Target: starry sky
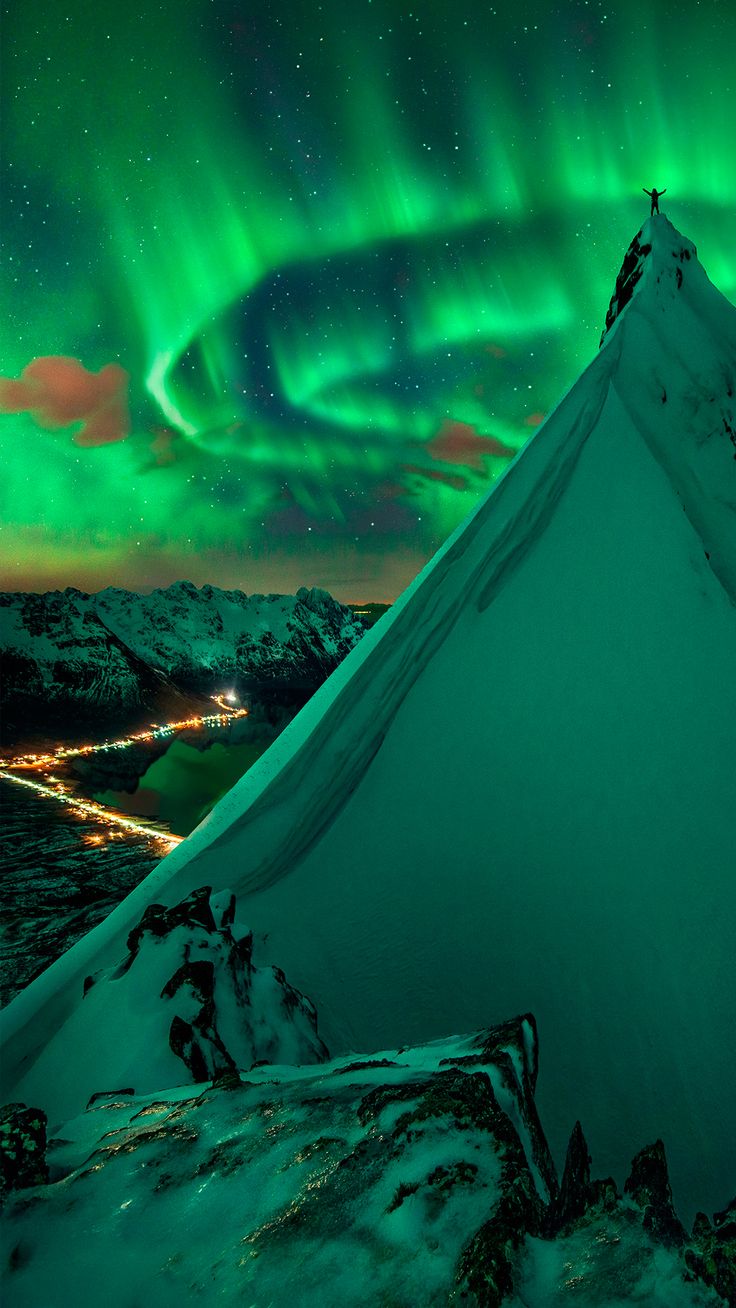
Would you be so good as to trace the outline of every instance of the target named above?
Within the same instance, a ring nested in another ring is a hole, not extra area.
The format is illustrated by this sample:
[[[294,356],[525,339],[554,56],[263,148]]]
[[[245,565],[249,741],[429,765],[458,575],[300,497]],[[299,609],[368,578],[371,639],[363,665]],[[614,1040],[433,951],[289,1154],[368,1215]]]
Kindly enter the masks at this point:
[[[146,0],[74,0],[43,6],[12,0],[3,21],[2,321],[0,325],[0,587],[13,590],[118,585],[144,590],[180,579],[263,592],[321,584],[345,601],[392,601],[477,502],[594,355],[622,254],[650,208],[641,186],[668,188],[661,208],[695,244],[712,281],[735,299],[733,124],[736,120],[736,9],[731,0],[580,0],[558,5],[529,0],[491,5],[459,0]]]

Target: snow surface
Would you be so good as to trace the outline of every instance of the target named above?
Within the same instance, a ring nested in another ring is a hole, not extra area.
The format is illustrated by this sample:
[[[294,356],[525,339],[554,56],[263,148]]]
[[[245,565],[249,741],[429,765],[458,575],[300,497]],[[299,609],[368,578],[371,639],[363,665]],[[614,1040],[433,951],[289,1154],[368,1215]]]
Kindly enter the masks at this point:
[[[3,1287],[12,1308],[99,1308],[154,1302],[160,1308],[218,1301],[274,1308],[382,1305],[417,1308],[478,1301],[471,1288],[507,1258],[516,1291],[508,1297],[509,1308],[545,1308],[572,1303],[582,1308],[621,1308],[635,1302],[653,1308],[716,1308],[724,1302],[714,1291],[688,1278],[684,1254],[651,1237],[643,1210],[627,1199],[592,1208],[570,1233],[542,1239],[526,1235],[541,1228],[530,1175],[546,1173],[536,1191],[545,1206],[550,1197],[548,1158],[532,1100],[537,1054],[533,1023],[523,1017],[486,1032],[377,1053],[372,1060],[340,1058],[316,1067],[262,1066],[216,1085],[184,1086],[153,1094],[109,1093],[52,1135],[48,1144],[48,1181],[7,1196],[2,1233],[9,1253]]]
[[[641,1230],[641,1214],[623,1205],[614,1215],[604,1214],[567,1237],[548,1242],[528,1236],[517,1282],[518,1294],[509,1295],[503,1308],[564,1308],[571,1303],[577,1308],[624,1308],[632,1303],[654,1308],[722,1308],[725,1301],[713,1290],[683,1278],[683,1264],[678,1252],[654,1244]]]
[[[182,917],[181,912],[136,933],[115,965],[86,979],[84,999],[60,1030],[51,1035],[48,1050],[59,1070],[54,1096],[61,1109],[73,1112],[76,1104],[76,1067],[84,1062],[89,1028],[95,1028],[94,1075],[96,1091],[132,1086],[139,1094],[177,1084],[191,1070],[169,1042],[173,1021],[186,1023],[192,1030],[190,1041],[198,1046],[211,1077],[216,1066],[250,1067],[256,1061],[311,1064],[325,1060],[327,1052],[318,1037],[311,1002],[291,988],[280,970],[251,966],[248,935],[233,935],[229,925],[230,897],[226,892],[209,900],[208,907]],[[197,970],[212,974],[197,982]]]
[[[498,1206],[505,1146],[491,1128],[492,1099],[476,1088],[494,1068],[492,1055],[467,1071],[477,1090],[466,1106],[456,1088],[433,1098],[433,1087],[465,1074],[446,1065],[478,1050],[478,1040],[464,1038],[417,1050],[389,1051],[381,1056],[395,1065],[354,1069],[345,1058],[318,1068],[256,1067],[242,1084],[192,1095],[192,1087],[136,1098],[121,1094],[100,1100],[49,1143],[50,1185],[21,1192],[4,1213],[5,1246],[20,1251],[4,1281],[12,1308],[100,1308],[125,1308],[144,1302],[164,1308],[215,1302],[307,1308],[374,1303],[405,1305],[446,1305],[462,1248]],[[370,1093],[385,1088],[385,1107],[367,1112]]]
[[[332,1051],[375,1049],[478,1027],[525,1009],[536,1013],[544,1044],[539,1108],[558,1152],[579,1115],[598,1170],[621,1176],[632,1150],[663,1136],[679,1211],[723,1206],[736,1179],[733,1130],[734,1069],[729,1031],[736,998],[732,961],[736,890],[733,760],[736,756],[736,312],[709,282],[690,245],[662,215],[644,224],[639,243],[651,245],[632,298],[609,329],[600,353],[496,486],[265,755],[205,820],[110,917],[18,997],[4,1015],[7,1095],[55,1111],[64,1037],[46,1042],[72,1018],[88,1044],[72,1075],[79,1109],[93,1088],[96,1017],[77,1018],[83,975],[114,962],[126,933],[153,899],[172,904],[198,885],[233,888],[245,920],[262,935],[255,961],[278,964],[317,1007],[321,1033]]]

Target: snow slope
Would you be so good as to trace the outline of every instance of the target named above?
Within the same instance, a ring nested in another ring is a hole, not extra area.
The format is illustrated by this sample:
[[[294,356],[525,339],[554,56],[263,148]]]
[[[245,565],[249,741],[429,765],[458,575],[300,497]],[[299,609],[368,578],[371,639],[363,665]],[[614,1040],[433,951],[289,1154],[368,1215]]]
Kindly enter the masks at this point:
[[[631,246],[612,304],[602,350],[497,485],[265,755],[193,834],[99,927],[18,997],[5,1013],[6,1075],[10,1095],[55,1111],[59,1040],[46,1042],[79,1006],[83,975],[115,961],[128,929],[152,899],[172,904],[197,886],[231,887],[256,935],[256,960],[277,963],[318,1008],[321,1034],[332,1051],[384,1048],[484,1026],[512,1011],[533,1010],[546,1039],[538,1102],[558,1153],[576,1115],[582,1116],[597,1163],[619,1177],[632,1147],[663,1135],[680,1210],[723,1205],[736,1179],[733,1132],[734,1062],[729,1032],[736,996],[731,954],[736,906],[734,791],[736,747],[736,312],[709,282],[691,246],[662,215],[647,222]],[[89,1067],[78,1069],[77,1102],[81,1109],[91,1088],[96,1022],[89,1015]]]

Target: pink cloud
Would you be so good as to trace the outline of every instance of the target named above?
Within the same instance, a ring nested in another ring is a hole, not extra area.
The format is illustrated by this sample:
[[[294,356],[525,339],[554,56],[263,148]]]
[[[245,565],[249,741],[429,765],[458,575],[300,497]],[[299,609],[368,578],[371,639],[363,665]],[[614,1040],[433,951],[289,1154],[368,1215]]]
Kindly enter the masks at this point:
[[[466,478],[459,474],[450,473],[443,470],[429,469],[411,465],[403,465],[402,470],[407,473],[416,475],[422,478],[441,482],[453,488],[462,490],[467,488],[468,484]]]
[[[386,482],[381,484],[377,488],[377,497],[381,500],[391,500],[396,499],[411,493],[401,482]]]
[[[159,426],[151,429],[153,437],[150,448],[154,456],[156,465],[162,466],[176,461],[176,452],[174,447],[178,434],[174,429],[164,426]]]
[[[76,359],[63,356],[47,356],[33,359],[23,370],[19,379],[0,378],[0,411],[7,413],[29,412],[38,424],[47,429],[65,428],[75,423],[83,423],[73,437],[75,443],[84,446],[94,446],[122,440],[129,434],[130,426],[127,398],[128,373],[116,363],[107,364],[97,373],[89,371]]]
[[[483,466],[482,461],[484,456],[492,456],[510,459],[516,452],[495,438],[479,435],[472,425],[457,421],[446,420],[435,437],[426,446],[426,452],[435,460],[480,470]]]

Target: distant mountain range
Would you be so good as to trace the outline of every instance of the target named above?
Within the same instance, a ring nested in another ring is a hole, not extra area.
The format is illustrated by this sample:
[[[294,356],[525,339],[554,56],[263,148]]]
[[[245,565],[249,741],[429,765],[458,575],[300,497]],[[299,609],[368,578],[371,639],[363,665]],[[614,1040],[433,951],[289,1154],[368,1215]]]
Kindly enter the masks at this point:
[[[17,738],[26,725],[33,728],[60,723],[70,714],[97,721],[141,709],[183,711],[189,698],[235,683],[240,690],[285,685],[312,688],[322,683],[360,639],[367,625],[375,621],[374,604],[353,609],[337,602],[325,590],[300,588],[296,595],[255,595],[182,581],[145,595],[111,587],[92,595],[73,588],[41,594],[11,593],[0,595],[0,692],[4,735]]]

